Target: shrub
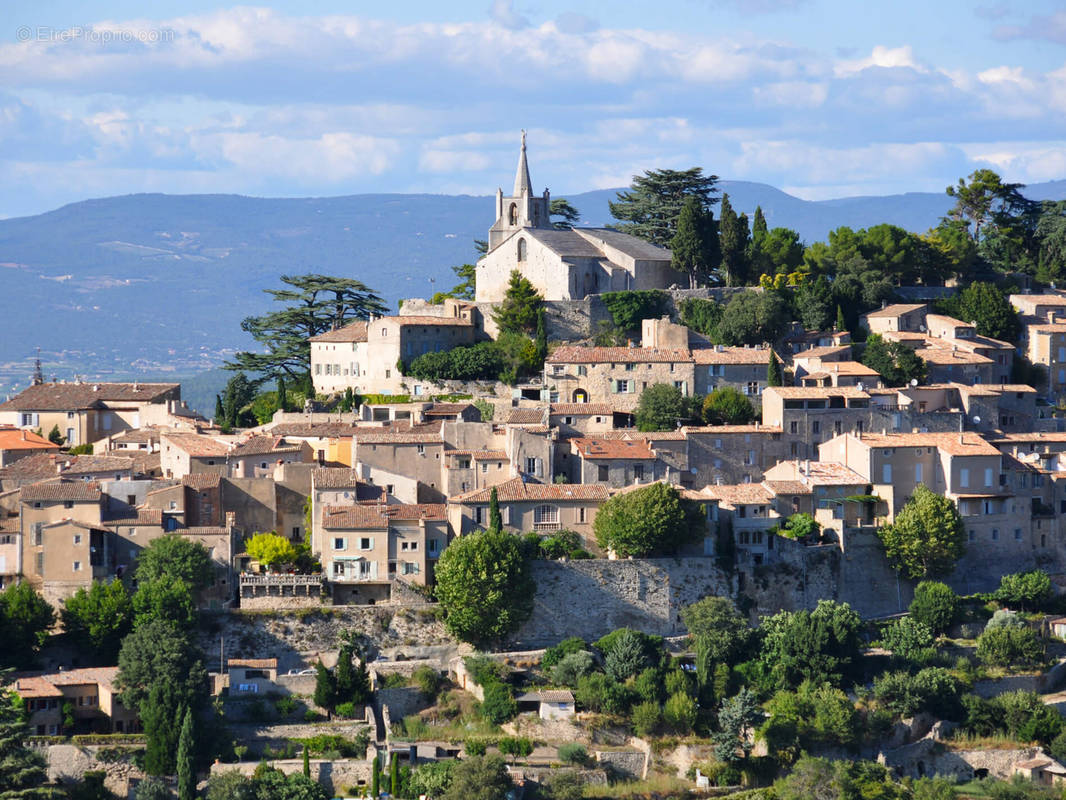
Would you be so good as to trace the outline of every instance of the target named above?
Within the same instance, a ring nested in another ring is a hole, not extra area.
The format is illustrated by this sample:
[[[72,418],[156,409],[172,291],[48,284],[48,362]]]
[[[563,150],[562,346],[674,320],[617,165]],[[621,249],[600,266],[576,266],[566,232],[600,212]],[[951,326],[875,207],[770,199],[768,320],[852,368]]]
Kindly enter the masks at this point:
[[[948,718],[958,718],[961,712],[960,699],[961,688],[958,682],[946,669],[932,667],[924,669],[913,675],[903,672],[887,672],[875,679],[873,689],[874,695],[883,706],[892,712],[904,717],[912,716],[920,711],[926,711]]]
[[[670,301],[669,295],[660,290],[631,290],[605,293],[601,297],[616,326],[625,331],[635,330],[639,329],[643,320],[661,317],[669,311]]]
[[[585,765],[588,761],[588,754],[586,749],[581,743],[571,742],[559,746],[558,751],[558,756],[560,761],[567,764],[578,765]]]
[[[565,656],[575,652],[588,649],[587,643],[579,637],[569,637],[553,647],[547,648],[541,662],[542,668],[546,670],[556,665]]]
[[[479,707],[480,714],[486,719],[494,724],[501,724],[513,718],[517,713],[517,704],[512,695],[510,688],[502,683],[497,682],[484,687],[484,698]]]
[[[1002,626],[986,630],[977,638],[977,656],[983,662],[991,666],[1031,668],[1039,665],[1043,659],[1043,648],[1034,631],[1027,627]]]
[[[566,655],[551,671],[551,678],[554,683],[571,687],[576,686],[579,679],[583,676],[591,672],[594,666],[594,658],[590,652],[583,650]]]
[[[423,665],[417,668],[414,672],[412,676],[413,681],[423,694],[430,698],[436,698],[440,690],[442,681],[440,673],[436,670],[428,666]]]
[[[934,639],[934,634],[931,628],[923,622],[911,617],[904,617],[892,623],[884,628],[882,634],[882,644],[896,656],[907,661],[922,663],[928,662],[935,656]]]
[[[644,737],[655,734],[658,730],[662,722],[662,713],[659,704],[655,702],[647,701],[636,706],[632,713],[632,721],[634,729],[638,736]]]
[[[909,608],[909,616],[926,625],[936,633],[944,633],[953,622],[958,610],[958,597],[952,589],[942,582],[934,581],[923,581],[915,587],[914,597]]]
[[[507,673],[506,667],[499,662],[487,656],[479,655],[464,657],[464,666],[477,685],[484,687],[494,683],[498,683]]]
[[[359,716],[362,716],[362,708],[356,706],[356,704],[350,701],[339,703],[335,709],[335,714],[339,717],[347,719],[353,719]]]
[[[1003,627],[1025,627],[1025,622],[1016,612],[1006,609],[997,609],[986,624],[985,631]]]
[[[663,708],[663,719],[676,733],[683,734],[690,732],[695,724],[697,718],[698,710],[696,703],[688,694],[680,692],[669,697]]]
[[[584,707],[593,711],[611,714],[623,714],[629,706],[629,693],[625,687],[615,682],[609,677],[602,673],[593,673],[580,678],[575,693],[575,699]]]
[[[655,703],[656,705],[664,699],[664,683],[660,670],[653,668],[647,668],[639,674],[633,684],[633,691],[643,701]]]
[[[294,713],[298,705],[298,701],[293,696],[284,696],[275,701],[275,707],[279,715],[286,717]]]
[[[467,755],[472,756],[482,756],[486,753],[487,743],[481,739],[474,739],[465,741],[464,747]]]
[[[676,669],[666,674],[665,685],[665,692],[669,696],[679,693],[683,693],[692,696],[695,691],[695,685],[694,681],[690,675],[681,669]]]
[[[1025,610],[1038,610],[1051,594],[1052,588],[1050,579],[1046,573],[1038,569],[1023,573],[1018,573],[1002,576],[999,588],[995,594],[995,598],[1002,603]]]

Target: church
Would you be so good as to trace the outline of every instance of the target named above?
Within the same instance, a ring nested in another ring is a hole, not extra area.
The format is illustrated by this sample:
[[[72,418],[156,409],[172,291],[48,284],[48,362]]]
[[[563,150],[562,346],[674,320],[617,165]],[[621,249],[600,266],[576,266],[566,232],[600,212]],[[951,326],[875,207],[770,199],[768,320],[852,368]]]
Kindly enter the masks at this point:
[[[548,301],[584,299],[587,295],[623,290],[663,289],[674,285],[687,286],[687,278],[671,268],[671,251],[608,228],[578,228],[563,230],[554,228],[550,219],[550,196],[547,188],[540,197],[533,194],[526,152],[526,136],[523,130],[518,164],[512,195],[504,196],[500,188],[496,194],[496,219],[489,232],[487,253],[476,264],[476,300],[480,302],[503,301],[512,270],[519,270]]]

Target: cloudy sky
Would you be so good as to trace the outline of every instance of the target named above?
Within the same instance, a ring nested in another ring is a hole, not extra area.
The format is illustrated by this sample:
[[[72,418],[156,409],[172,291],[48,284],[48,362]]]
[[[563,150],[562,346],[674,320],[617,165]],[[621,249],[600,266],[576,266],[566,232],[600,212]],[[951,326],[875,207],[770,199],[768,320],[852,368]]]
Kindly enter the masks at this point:
[[[370,192],[489,193],[512,177],[519,128],[527,128],[534,183],[557,195],[626,184],[639,169],[698,165],[725,178],[763,181],[810,199],[919,190],[936,191],[979,166],[990,165],[1014,181],[1035,182],[1066,177],[1066,11],[1061,1],[935,0],[667,0],[621,3],[604,0],[402,0],[388,4],[352,0],[313,0],[227,7],[205,0],[99,0],[89,12],[83,0],[23,2],[0,8],[0,217],[33,214],[84,198],[139,192],[229,192],[271,196],[331,195]]]

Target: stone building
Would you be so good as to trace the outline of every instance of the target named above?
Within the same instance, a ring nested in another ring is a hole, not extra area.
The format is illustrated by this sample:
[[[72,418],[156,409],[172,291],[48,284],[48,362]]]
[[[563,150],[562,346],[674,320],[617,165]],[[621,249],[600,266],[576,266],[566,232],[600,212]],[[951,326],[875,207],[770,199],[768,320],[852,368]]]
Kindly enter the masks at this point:
[[[96,667],[45,673],[16,673],[7,687],[22,699],[26,710],[31,734],[39,736],[55,736],[63,733],[86,734],[138,733],[143,728],[135,710],[126,708],[119,699],[116,683],[118,667]],[[64,727],[64,707],[70,704],[73,730]]]
[[[686,277],[672,269],[670,251],[612,229],[576,228],[569,230],[554,229],[550,217],[550,195],[546,189],[541,196],[534,195],[527,161],[524,131],[513,192],[507,197],[498,188],[495,200],[496,219],[489,231],[487,252],[478,262],[476,268],[476,298],[478,302],[498,302],[503,300],[512,271],[517,270],[549,301],[580,299],[592,294],[623,290],[660,289],[685,282]]]

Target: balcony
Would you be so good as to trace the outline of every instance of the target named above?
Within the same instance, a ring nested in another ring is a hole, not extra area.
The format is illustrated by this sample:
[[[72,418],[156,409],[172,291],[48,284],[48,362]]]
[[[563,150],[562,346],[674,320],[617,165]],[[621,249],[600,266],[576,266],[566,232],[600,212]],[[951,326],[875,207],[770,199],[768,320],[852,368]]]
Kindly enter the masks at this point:
[[[535,532],[552,531],[556,531],[561,529],[561,524],[557,521],[553,522],[534,522],[533,529]]]

